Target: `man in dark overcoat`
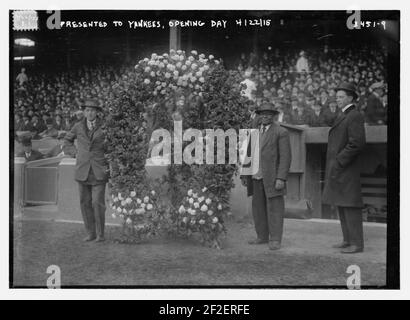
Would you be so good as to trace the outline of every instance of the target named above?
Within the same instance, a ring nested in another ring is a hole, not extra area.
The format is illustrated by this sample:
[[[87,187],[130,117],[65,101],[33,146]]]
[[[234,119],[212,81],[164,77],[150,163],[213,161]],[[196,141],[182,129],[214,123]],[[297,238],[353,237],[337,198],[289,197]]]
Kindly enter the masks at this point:
[[[354,103],[357,98],[357,95],[354,84],[348,83],[342,83],[336,90],[336,98],[337,104],[341,112],[333,124],[329,132],[326,164],[325,185],[322,199],[324,203],[337,206],[343,235],[343,242],[333,247],[340,248],[342,253],[351,253],[362,252],[364,247],[363,234],[362,211],[363,201],[362,203],[361,189],[359,156],[365,145],[365,136],[364,119]]]
[[[97,112],[101,109],[97,101],[89,99],[85,101],[83,106],[85,118],[74,125],[70,132],[65,135],[65,144],[64,153],[72,156],[72,147],[75,139],[77,139],[77,148],[75,178],[79,185],[80,205],[85,227],[88,235],[83,241],[91,241],[95,239],[97,242],[104,241],[105,212],[106,208],[105,203],[105,189],[108,178],[108,164],[105,158],[105,137],[101,127],[101,119],[97,118]]]
[[[248,196],[252,196],[252,212],[256,230],[257,238],[249,241],[249,244],[258,244],[269,243],[269,249],[274,250],[280,249],[282,240],[284,213],[285,209],[284,202],[284,196],[286,193],[286,181],[290,167],[291,159],[290,138],[287,130],[278,124],[278,111],[271,103],[264,103],[257,111],[259,119],[258,127],[259,133],[259,140],[256,145],[260,147],[255,149],[252,153],[253,157],[259,156],[258,167],[250,174],[241,176],[242,183],[247,186],[247,190]],[[251,163],[256,163],[253,159]]]

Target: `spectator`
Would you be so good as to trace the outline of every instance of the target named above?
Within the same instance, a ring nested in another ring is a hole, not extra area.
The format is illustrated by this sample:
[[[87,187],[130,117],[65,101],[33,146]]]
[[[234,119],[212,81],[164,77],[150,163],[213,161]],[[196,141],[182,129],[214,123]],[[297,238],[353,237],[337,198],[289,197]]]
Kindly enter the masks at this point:
[[[331,98],[330,100],[329,98],[329,103],[328,108],[324,110],[323,115],[325,123],[328,126],[332,126],[339,114],[339,109],[337,108],[337,104],[335,98]]]
[[[291,119],[291,123],[297,125],[308,125],[311,121],[311,110],[308,110],[305,105],[299,102],[298,103],[296,110],[292,112],[290,119]]]
[[[28,81],[28,78],[25,72],[25,68],[21,68],[21,72],[17,75],[16,80],[19,84],[20,87],[24,85],[24,83]]]
[[[296,64],[296,68],[297,72],[301,73],[302,72],[309,72],[309,68],[308,61],[305,56],[305,52],[303,51],[300,52],[300,57],[297,62]]]
[[[326,121],[325,121],[323,109],[320,104],[316,103],[315,103],[313,107],[313,111],[310,116],[310,118],[309,125],[313,127],[319,127],[326,126]]]
[[[51,118],[47,118],[46,122],[46,126],[48,128],[39,135],[43,138],[51,137],[49,138],[57,138],[58,136],[58,131],[55,127],[54,129],[53,121]]]
[[[21,125],[18,129],[17,131],[28,131],[32,132],[33,130],[32,124],[31,123],[31,119],[27,112],[26,114],[23,115],[23,121]]]
[[[59,131],[64,130],[63,126],[64,128],[63,120],[60,114],[58,114],[55,116],[54,127],[54,128],[58,130]]]
[[[34,114],[32,118],[32,122],[31,123],[32,127],[33,139],[38,139],[39,137],[39,133],[40,133],[44,132],[47,128],[45,124],[39,118],[38,114]]]
[[[38,160],[43,158],[43,156],[39,151],[32,149],[32,141],[30,136],[23,136],[21,140],[23,151],[17,154],[17,157],[22,157],[24,158],[28,161],[33,161]]]
[[[387,120],[387,114],[386,109],[383,105],[382,98],[384,91],[384,83],[378,82],[373,84],[370,88],[372,91],[368,98],[365,113],[366,123],[373,125],[378,125],[385,124]]]

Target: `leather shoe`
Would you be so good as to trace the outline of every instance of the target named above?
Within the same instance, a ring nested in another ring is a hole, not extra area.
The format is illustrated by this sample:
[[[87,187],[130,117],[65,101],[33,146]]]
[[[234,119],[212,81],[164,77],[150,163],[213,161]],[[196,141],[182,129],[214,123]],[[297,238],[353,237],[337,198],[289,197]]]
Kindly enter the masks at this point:
[[[248,244],[253,245],[263,244],[268,243],[268,240],[264,240],[258,238],[248,241]]]
[[[341,253],[347,254],[351,254],[356,253],[363,252],[363,247],[360,247],[353,245],[350,246],[345,248],[344,247],[341,251]]]
[[[338,249],[342,248],[346,248],[350,246],[350,244],[346,242],[343,241],[343,242],[332,246],[332,248],[336,248]]]
[[[82,240],[85,242],[88,242],[94,240],[96,237],[92,235],[90,235],[86,237]]]
[[[282,247],[281,246],[280,242],[276,241],[270,241],[269,244],[269,249],[272,250],[278,250]]]
[[[102,236],[98,236],[96,239],[96,242],[104,242],[105,240],[106,239]]]

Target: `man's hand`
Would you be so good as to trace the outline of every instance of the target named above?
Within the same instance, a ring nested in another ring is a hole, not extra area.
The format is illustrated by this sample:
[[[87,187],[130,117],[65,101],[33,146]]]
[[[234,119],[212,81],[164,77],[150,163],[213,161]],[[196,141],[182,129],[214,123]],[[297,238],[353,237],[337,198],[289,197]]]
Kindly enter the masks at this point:
[[[242,185],[246,187],[247,185],[247,178],[246,177],[242,177],[240,178],[241,180]]]
[[[278,190],[282,190],[285,186],[285,181],[284,181],[280,179],[276,179],[275,185],[275,189]]]

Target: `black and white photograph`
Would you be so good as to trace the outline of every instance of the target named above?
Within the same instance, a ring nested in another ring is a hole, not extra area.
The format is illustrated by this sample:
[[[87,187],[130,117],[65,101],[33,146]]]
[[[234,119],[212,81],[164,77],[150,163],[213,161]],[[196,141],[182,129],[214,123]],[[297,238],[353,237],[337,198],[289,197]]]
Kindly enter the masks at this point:
[[[117,9],[113,3],[112,9],[20,9],[9,9],[9,164],[10,168],[9,251],[9,289],[57,288],[168,289],[400,289],[399,167],[400,153],[400,10],[349,10],[341,4],[339,10],[189,10],[153,10]]]

